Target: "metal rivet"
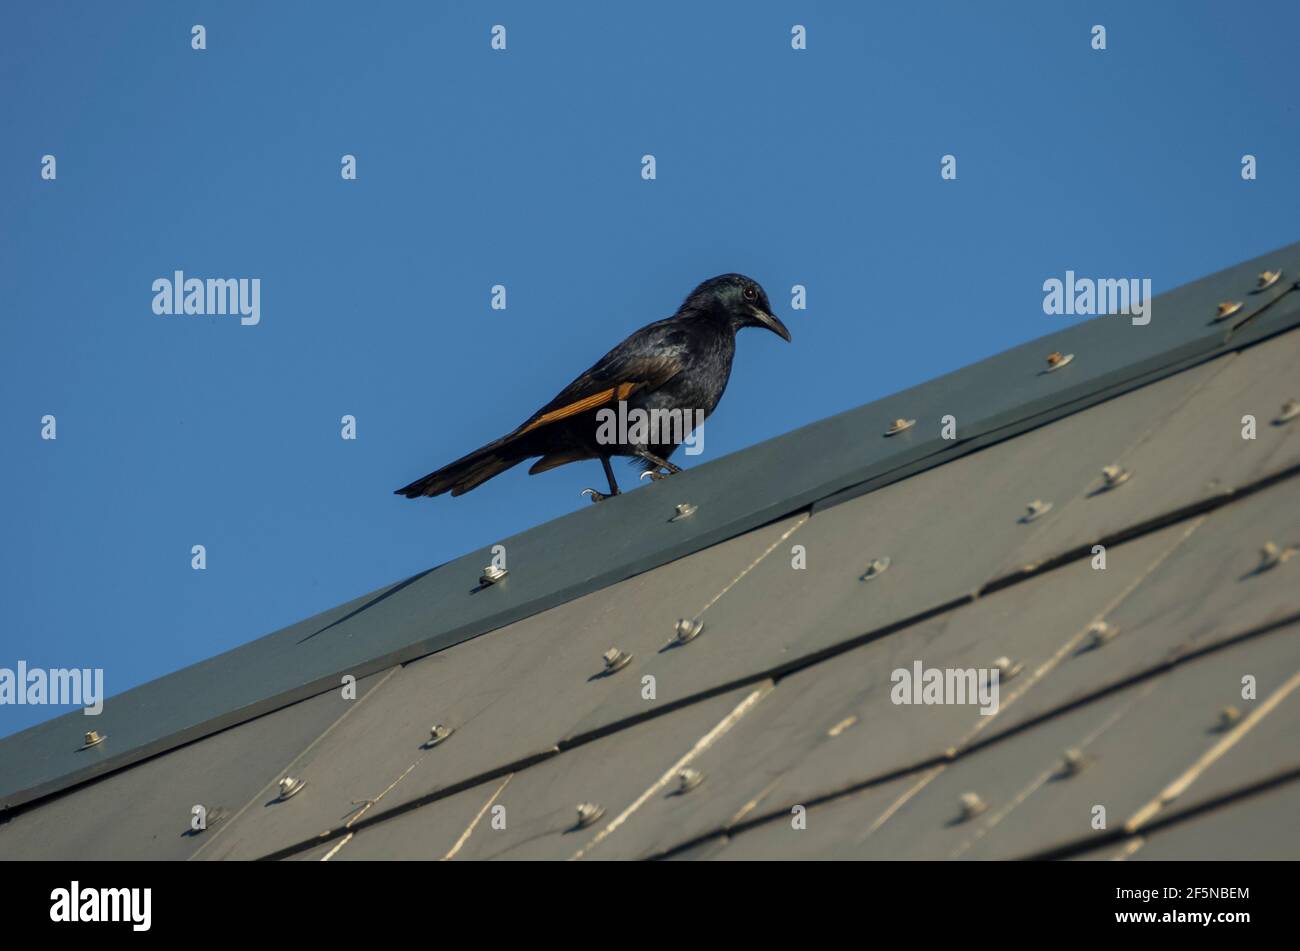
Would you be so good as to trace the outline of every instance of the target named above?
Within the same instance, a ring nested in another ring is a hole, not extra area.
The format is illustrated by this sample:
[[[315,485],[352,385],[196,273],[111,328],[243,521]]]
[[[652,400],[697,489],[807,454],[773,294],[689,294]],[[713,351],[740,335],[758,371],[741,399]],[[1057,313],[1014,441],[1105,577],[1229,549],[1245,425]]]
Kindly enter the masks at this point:
[[[279,781],[279,801],[283,801],[292,797],[301,791],[305,786],[305,781],[288,776],[286,776]]]
[[[485,586],[493,584],[501,580],[508,574],[508,570],[497,566],[494,564],[484,568],[480,579],[480,583]]]
[[[1258,274],[1256,290],[1261,291],[1267,289],[1277,283],[1282,275],[1281,270],[1273,271],[1266,270]]]
[[[688,503],[682,503],[675,506],[675,513],[670,519],[671,523],[691,517],[697,510],[698,506]]]
[[[1119,629],[1105,621],[1096,621],[1088,627],[1088,638],[1087,645],[1089,649],[1099,648],[1116,637]]]
[[[699,771],[695,769],[687,767],[677,772],[678,788],[678,794],[684,794],[696,788],[704,780],[704,775]]]
[[[1218,730],[1226,730],[1232,727],[1242,719],[1242,714],[1240,710],[1234,706],[1229,705],[1221,709],[1219,713],[1218,724]]]
[[[1260,563],[1256,570],[1260,572],[1267,571],[1288,560],[1296,553],[1296,549],[1292,547],[1284,548],[1271,541],[1264,543],[1260,551]]]
[[[100,734],[96,731],[92,730],[85,733],[83,744],[79,749],[88,749],[98,745],[106,739],[106,736]]]
[[[1047,368],[1045,372],[1052,372],[1061,368],[1069,364],[1074,358],[1074,354],[1064,354],[1059,351],[1055,351],[1046,356]]]
[[[1020,521],[1023,523],[1029,523],[1050,512],[1054,504],[1050,502],[1045,502],[1036,499],[1027,506],[1026,514],[1021,517]]]
[[[426,749],[430,749],[438,745],[447,739],[455,730],[442,724],[435,724],[430,729],[430,735],[428,740],[422,744],[421,748]]]
[[[890,566],[893,563],[889,557],[883,557],[872,560],[860,580],[867,581],[872,580],[885,572]]]
[[[979,815],[987,810],[987,806],[976,792],[965,792],[959,797],[960,809],[960,821],[967,821]]]
[[[622,669],[631,661],[632,655],[624,652],[616,648],[611,648],[603,654],[603,659],[606,673],[612,673]]]
[[[702,620],[683,618],[677,621],[674,627],[674,637],[671,643],[682,644],[688,643],[697,637],[702,631],[704,626]]]
[[[586,828],[598,821],[604,815],[605,811],[603,807],[597,804],[591,803],[582,803],[577,806],[577,829]]]
[[[1233,315],[1242,309],[1243,303],[1238,301],[1227,301],[1218,303],[1216,312],[1215,321],[1221,321]]]
[[[1274,421],[1275,424],[1282,424],[1290,421],[1300,415],[1300,401],[1293,399],[1288,399],[1282,406],[1278,415]]]
[[[1088,763],[1088,760],[1082,752],[1076,748],[1069,748],[1063,754],[1061,771],[1064,776],[1072,776],[1076,775],[1084,769]]]
[[[1103,467],[1101,471],[1103,481],[1102,490],[1107,491],[1123,484],[1131,478],[1131,473],[1127,470],[1117,465],[1114,464]]]
[[[1014,677],[1023,670],[1023,663],[1014,662],[1005,655],[996,659],[993,663],[993,667],[999,671],[999,677],[1000,681],[1008,680]]]
[[[894,420],[883,434],[886,438],[892,436],[911,428],[916,423],[915,419],[907,419],[899,418]]]

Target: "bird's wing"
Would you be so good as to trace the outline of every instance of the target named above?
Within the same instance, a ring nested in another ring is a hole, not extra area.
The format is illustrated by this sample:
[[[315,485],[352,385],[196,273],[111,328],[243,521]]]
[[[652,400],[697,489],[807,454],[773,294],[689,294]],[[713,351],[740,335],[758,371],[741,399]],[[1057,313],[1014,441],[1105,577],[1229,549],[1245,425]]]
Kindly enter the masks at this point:
[[[633,393],[658,388],[678,374],[684,368],[683,355],[687,342],[686,334],[669,321],[661,321],[644,328],[631,336],[571,383],[544,407],[527,420],[511,436],[518,436],[554,422],[626,399]]]
[[[532,444],[534,440],[520,438],[548,424],[627,397],[632,393],[657,388],[681,372],[688,343],[687,334],[671,318],[650,325],[632,335],[575,380],[550,402],[514,431],[396,491],[409,498],[438,495],[448,491],[458,496],[517,464],[528,456],[543,454],[552,461],[546,468],[562,464],[559,458]]]

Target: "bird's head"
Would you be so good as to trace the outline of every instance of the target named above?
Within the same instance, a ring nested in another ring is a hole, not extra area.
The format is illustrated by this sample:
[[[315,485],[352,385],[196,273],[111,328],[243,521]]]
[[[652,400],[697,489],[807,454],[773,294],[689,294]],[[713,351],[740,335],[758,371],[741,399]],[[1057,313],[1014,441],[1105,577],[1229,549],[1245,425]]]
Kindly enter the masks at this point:
[[[743,275],[733,273],[712,278],[702,283],[691,293],[683,304],[681,310],[710,315],[727,320],[734,331],[746,327],[762,327],[775,333],[788,342],[792,339],[789,330],[772,312],[766,293],[757,282]]]

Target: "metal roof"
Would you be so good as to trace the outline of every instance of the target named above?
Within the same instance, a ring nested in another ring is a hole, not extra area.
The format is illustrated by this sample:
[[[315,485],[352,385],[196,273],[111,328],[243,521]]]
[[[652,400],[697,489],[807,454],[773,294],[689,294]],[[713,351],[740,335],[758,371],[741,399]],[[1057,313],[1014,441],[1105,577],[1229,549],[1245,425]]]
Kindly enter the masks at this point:
[[[61,857],[573,857],[1015,856],[1134,849],[1122,823],[1142,815],[1175,850],[1193,847],[1176,829],[1252,815],[1300,789],[1277,778],[1300,765],[1288,744],[1300,713],[1295,562],[1256,572],[1261,544],[1300,545],[1300,420],[1274,424],[1280,405],[1298,397],[1300,245],[1293,245],[1156,298],[1149,326],[1116,315],[1087,321],[911,389],[503,540],[510,574],[492,586],[478,584],[491,546],[109,700],[95,726],[106,742],[80,751],[86,718],[72,713],[0,741],[0,854]],[[1022,666],[992,718],[959,706],[907,707],[890,702],[890,671],[922,658],[928,666],[986,667],[1002,655]],[[687,644],[669,645],[678,618],[702,620],[704,631]],[[961,794],[974,791],[989,808],[965,822],[955,820]],[[192,804],[218,816],[208,832],[187,834]],[[606,809],[589,828],[573,828],[580,800]],[[306,780],[302,793],[280,802],[275,785],[286,774]],[[1162,802],[1163,786],[1195,766],[1185,794]],[[1078,775],[1056,775],[1067,747],[1087,758]],[[1093,650],[1082,649],[1098,621],[1121,633]],[[606,674],[601,654],[614,647],[632,656],[624,669]],[[1242,720],[1216,733],[1217,709],[1237,706]],[[1131,477],[1107,490],[1100,471],[1114,463]],[[1089,828],[1089,809],[1106,804],[1110,831]],[[361,677],[356,701],[338,695],[343,675]],[[698,770],[701,786],[677,793],[680,770]],[[1258,678],[1258,700],[1239,699],[1244,675]],[[426,746],[433,723],[454,729],[444,742]],[[1245,414],[1258,417],[1257,439],[1241,438]],[[1242,302],[1228,320],[1214,320],[1220,301]],[[1268,269],[1284,278],[1256,292],[1257,274]],[[957,439],[941,438],[943,416],[956,417]],[[1107,569],[1092,567],[1095,544],[1106,546]],[[899,434],[883,435],[895,418],[917,421]],[[1040,518],[1022,518],[1033,501],[1051,504]],[[793,807],[805,808],[807,828],[791,828]],[[873,559],[888,559],[886,570],[862,580]],[[697,507],[689,518],[671,519],[679,502]],[[1050,352],[1073,357],[1048,373]]]

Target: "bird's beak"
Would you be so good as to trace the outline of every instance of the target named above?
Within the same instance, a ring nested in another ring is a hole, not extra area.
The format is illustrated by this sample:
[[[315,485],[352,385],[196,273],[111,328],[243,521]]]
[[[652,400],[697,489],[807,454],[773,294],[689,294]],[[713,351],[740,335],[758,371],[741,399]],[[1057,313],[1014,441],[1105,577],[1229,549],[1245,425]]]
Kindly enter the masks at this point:
[[[751,305],[750,310],[754,317],[764,326],[788,342],[791,342],[791,333],[779,318],[759,307]]]

